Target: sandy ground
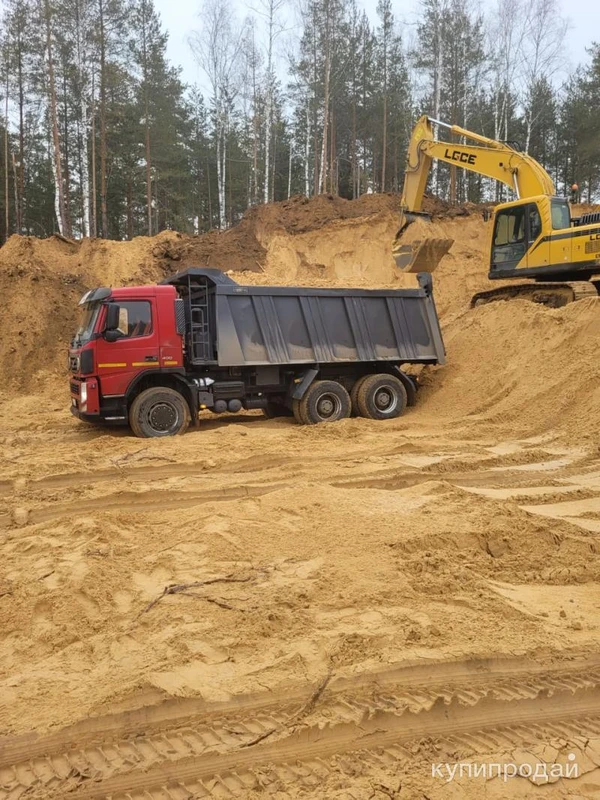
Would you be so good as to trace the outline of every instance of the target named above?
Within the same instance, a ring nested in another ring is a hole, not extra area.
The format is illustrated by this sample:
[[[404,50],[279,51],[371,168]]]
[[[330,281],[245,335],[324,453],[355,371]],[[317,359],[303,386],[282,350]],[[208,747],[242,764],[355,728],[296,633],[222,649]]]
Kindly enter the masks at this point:
[[[290,419],[265,420],[259,413],[202,417],[199,428],[175,439],[143,442],[123,430],[99,430],[69,418],[67,380],[53,367],[36,373],[34,385],[3,392],[0,405],[0,533],[3,567],[0,577],[0,799],[33,798],[356,798],[588,798],[600,793],[600,566],[597,539],[600,530],[599,377],[600,300],[588,300],[554,311],[518,301],[468,309],[469,293],[484,287],[485,225],[477,215],[438,223],[458,240],[435,280],[448,352],[448,366],[423,372],[417,405],[400,419],[384,423],[355,419],[315,428],[298,426]],[[385,208],[370,219],[335,219],[315,230],[263,238],[264,270],[248,280],[279,281],[286,257],[297,261],[290,280],[395,282],[384,249],[395,221]],[[431,765],[459,763],[550,767],[576,763],[579,777],[539,783],[531,777],[441,779]],[[354,273],[335,258],[350,239],[356,259]],[[317,236],[322,241],[320,267],[315,260]]]

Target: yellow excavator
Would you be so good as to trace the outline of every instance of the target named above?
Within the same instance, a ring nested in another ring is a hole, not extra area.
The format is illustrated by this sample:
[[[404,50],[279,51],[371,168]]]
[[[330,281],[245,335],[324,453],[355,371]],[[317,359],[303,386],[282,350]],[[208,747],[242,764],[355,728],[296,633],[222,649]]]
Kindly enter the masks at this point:
[[[508,186],[515,194],[516,200],[498,205],[493,211],[489,274],[490,280],[531,278],[533,282],[507,286],[478,293],[471,301],[473,305],[516,296],[557,307],[586,296],[595,296],[599,293],[590,278],[600,274],[600,213],[585,214],[578,218],[571,218],[569,201],[556,197],[553,181],[545,170],[535,159],[506,143],[490,139],[465,129],[422,116],[416,124],[409,144],[402,201],[403,222],[394,245],[394,256],[398,267],[405,272],[433,271],[452,244],[452,239],[427,238],[408,244],[401,242],[407,226],[422,214],[422,203],[430,170],[434,159],[492,178]],[[478,144],[458,144],[435,140],[433,124],[445,127],[454,135]]]

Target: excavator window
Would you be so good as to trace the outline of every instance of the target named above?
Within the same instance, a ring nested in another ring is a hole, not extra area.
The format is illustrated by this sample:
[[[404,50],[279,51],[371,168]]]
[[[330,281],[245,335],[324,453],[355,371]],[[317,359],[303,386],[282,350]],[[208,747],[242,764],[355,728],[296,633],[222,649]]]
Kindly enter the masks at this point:
[[[540,215],[536,205],[529,205],[529,234],[528,239],[530,243],[536,240],[539,236],[542,230],[542,225]]]
[[[516,244],[524,242],[525,236],[525,210],[523,206],[515,207],[499,212],[496,218],[496,223],[494,237],[494,242],[495,246],[500,246]]]
[[[504,268],[515,266],[526,253],[526,221],[527,203],[499,211],[496,216],[493,240],[492,257],[492,269],[500,265]]]
[[[555,230],[563,230],[571,227],[571,223],[570,210],[567,201],[560,201],[553,200],[551,206],[552,228]]]

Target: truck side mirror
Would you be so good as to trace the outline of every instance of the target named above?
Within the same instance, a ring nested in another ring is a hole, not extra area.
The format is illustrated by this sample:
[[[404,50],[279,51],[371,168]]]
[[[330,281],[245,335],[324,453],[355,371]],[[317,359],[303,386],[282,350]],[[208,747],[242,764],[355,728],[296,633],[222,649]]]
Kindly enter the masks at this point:
[[[110,342],[114,342],[118,340],[123,337],[122,331],[115,329],[110,330],[105,330],[104,335],[105,341]]]
[[[114,303],[109,303],[107,306],[107,312],[105,326],[105,332],[113,331],[117,330],[119,326],[120,308],[118,304]]]

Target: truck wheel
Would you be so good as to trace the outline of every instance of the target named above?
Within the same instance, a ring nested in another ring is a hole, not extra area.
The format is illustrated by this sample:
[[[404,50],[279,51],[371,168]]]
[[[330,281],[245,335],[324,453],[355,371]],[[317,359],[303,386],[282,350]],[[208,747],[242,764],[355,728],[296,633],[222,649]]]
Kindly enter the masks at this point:
[[[292,409],[293,415],[297,423],[302,425],[309,424],[306,418],[304,417],[301,404],[302,400],[292,399]]]
[[[367,376],[363,376],[358,378],[353,385],[350,393],[352,413],[352,416],[360,416],[360,412],[358,406],[358,392],[362,383]]]
[[[357,393],[357,404],[360,415],[367,418],[381,420],[395,418],[401,415],[407,406],[407,392],[401,381],[396,376],[385,374],[374,374],[366,377],[361,381]]]
[[[267,406],[262,409],[263,414],[267,419],[271,419],[286,416],[291,416],[292,413],[286,406],[281,403],[273,402],[268,402]]]
[[[336,421],[350,416],[351,408],[351,402],[347,390],[340,384],[334,381],[316,381],[309,388],[303,398],[299,401],[298,408],[299,413],[294,416],[305,424],[313,424]]]
[[[170,436],[182,433],[187,429],[190,421],[190,411],[186,400],[179,392],[167,387],[152,387],[143,391],[134,400],[129,411],[129,420],[130,426],[135,435],[142,438],[150,438]]]

